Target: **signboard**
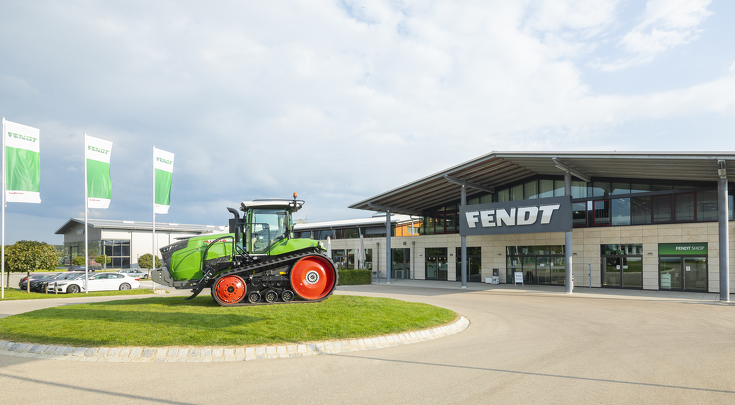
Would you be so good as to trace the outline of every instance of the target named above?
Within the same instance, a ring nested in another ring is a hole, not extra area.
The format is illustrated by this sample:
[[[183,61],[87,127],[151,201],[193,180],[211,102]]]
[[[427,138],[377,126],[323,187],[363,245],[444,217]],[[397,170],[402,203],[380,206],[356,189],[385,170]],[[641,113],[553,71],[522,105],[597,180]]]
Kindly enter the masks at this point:
[[[523,277],[523,273],[521,272],[514,272],[514,274],[515,280],[514,285],[520,282],[523,286],[524,284]]]
[[[671,274],[661,274],[661,288],[670,289],[671,289]]]
[[[572,219],[571,196],[537,199],[460,206],[460,235],[464,236],[473,235],[500,234],[535,233],[542,232],[567,232],[572,230]]]
[[[659,243],[659,250],[658,252],[659,256],[671,255],[678,256],[706,256],[708,252],[708,246],[707,242],[702,242],[700,243]]]

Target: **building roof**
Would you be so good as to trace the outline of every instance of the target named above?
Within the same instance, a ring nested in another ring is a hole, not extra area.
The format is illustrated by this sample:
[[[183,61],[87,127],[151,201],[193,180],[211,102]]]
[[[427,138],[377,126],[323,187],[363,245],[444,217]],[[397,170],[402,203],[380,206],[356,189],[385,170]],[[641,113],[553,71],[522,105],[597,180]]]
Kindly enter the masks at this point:
[[[366,218],[342,220],[308,223],[299,223],[294,225],[294,231],[299,231],[307,229],[323,229],[338,228],[358,226],[380,225],[385,226],[385,216],[375,216],[370,218]],[[397,214],[399,215],[391,215],[391,222],[396,223],[411,222],[411,216]]]
[[[144,230],[148,231],[152,231],[152,222],[117,220],[89,219],[87,222],[89,227],[104,229]],[[156,222],[156,231],[167,232],[215,233],[226,231],[228,227],[224,226],[179,224],[162,223]],[[84,224],[84,219],[72,218],[56,231],[55,234],[64,234],[76,224]]]
[[[458,200],[460,193],[460,184],[464,182],[470,194],[483,190],[488,191],[534,175],[562,175],[568,169],[574,177],[587,181],[594,178],[662,179],[669,180],[708,181],[716,182],[719,178],[717,161],[722,160],[730,173],[735,174],[735,153],[731,152],[493,152],[353,204],[349,208],[377,211],[389,210],[394,213],[421,215],[422,211]]]

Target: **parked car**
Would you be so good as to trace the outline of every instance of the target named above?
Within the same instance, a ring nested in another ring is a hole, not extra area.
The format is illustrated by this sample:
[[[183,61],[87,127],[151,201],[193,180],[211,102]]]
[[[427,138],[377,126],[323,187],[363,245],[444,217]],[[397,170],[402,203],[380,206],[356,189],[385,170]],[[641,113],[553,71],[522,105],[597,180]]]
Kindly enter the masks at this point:
[[[49,280],[45,280],[41,290],[47,293],[54,293],[54,286],[67,285],[68,282],[76,280],[80,280],[83,284],[84,282],[85,272],[75,272],[71,273],[67,272],[68,273],[62,273],[63,275],[57,278]]]
[[[33,279],[31,282],[30,290],[38,292],[46,292],[49,284],[53,285],[54,282],[61,282],[66,280],[73,279],[84,276],[84,272],[74,272],[72,273],[67,272],[63,273],[59,273],[52,277],[44,278],[34,281]]]
[[[52,280],[66,273],[48,273],[36,279],[31,279],[30,284],[30,291],[43,292],[45,287],[44,283],[48,280]]]
[[[78,271],[84,272],[85,271],[85,267],[83,266],[70,266],[68,270],[66,270],[71,272]],[[95,272],[96,269],[90,266],[89,265],[88,271],[91,272]]]
[[[138,279],[119,273],[100,273],[89,277],[87,283],[89,292],[98,291],[125,290],[141,287]],[[50,293],[76,293],[85,291],[84,286],[85,281],[82,273],[82,277],[68,280],[62,280],[55,283],[52,282],[48,284],[47,291]]]
[[[19,287],[22,291],[27,289],[27,282],[28,278],[27,276],[22,278],[21,279],[19,283]],[[30,277],[31,281],[38,280],[42,278],[45,278],[49,276],[48,274],[31,274]]]
[[[148,274],[138,269],[134,269],[132,268],[130,269],[125,269],[119,270],[116,272],[123,274],[129,275],[131,277],[139,279],[146,279],[150,276]]]

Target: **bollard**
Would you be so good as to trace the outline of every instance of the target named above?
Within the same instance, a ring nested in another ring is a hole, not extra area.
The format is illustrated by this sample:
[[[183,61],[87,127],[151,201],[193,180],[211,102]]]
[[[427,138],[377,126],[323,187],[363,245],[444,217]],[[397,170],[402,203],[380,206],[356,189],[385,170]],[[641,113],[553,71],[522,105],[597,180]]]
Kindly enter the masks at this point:
[[[58,295],[57,284],[57,282],[55,282],[54,285],[54,289],[55,295]]]

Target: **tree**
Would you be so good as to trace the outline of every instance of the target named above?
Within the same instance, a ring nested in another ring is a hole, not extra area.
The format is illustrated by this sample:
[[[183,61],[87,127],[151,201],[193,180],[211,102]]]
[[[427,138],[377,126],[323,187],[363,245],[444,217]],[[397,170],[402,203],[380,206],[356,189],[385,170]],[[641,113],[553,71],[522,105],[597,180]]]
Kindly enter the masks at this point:
[[[84,257],[80,256],[77,256],[72,259],[72,265],[79,266],[83,265],[85,264],[85,260]]]
[[[39,270],[53,270],[58,265],[59,261],[55,247],[44,242],[22,240],[15,243],[14,245],[6,246],[5,253],[5,266],[8,271],[8,281],[5,285],[9,285],[9,278],[10,272],[28,272]]]
[[[144,254],[138,258],[138,264],[140,268],[151,269],[152,269],[152,255],[150,254]],[[159,268],[163,265],[157,255],[155,261],[155,268]]]
[[[112,259],[111,257],[105,255],[101,255],[96,257],[95,260],[98,263],[103,264],[103,267],[106,268],[106,264],[107,264],[111,263]]]

